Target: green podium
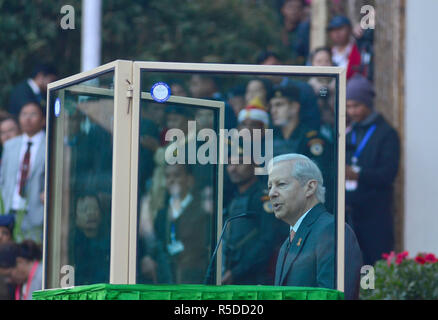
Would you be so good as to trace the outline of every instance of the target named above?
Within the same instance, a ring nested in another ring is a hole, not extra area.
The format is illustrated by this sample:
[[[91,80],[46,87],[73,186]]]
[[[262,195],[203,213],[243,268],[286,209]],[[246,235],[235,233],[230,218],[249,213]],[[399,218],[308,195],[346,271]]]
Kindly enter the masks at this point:
[[[195,285],[121,285],[98,284],[94,285],[82,286],[64,289],[54,289],[34,292],[33,297],[34,300],[344,300],[344,295],[341,291],[319,288],[295,287],[231,285],[217,286]]]

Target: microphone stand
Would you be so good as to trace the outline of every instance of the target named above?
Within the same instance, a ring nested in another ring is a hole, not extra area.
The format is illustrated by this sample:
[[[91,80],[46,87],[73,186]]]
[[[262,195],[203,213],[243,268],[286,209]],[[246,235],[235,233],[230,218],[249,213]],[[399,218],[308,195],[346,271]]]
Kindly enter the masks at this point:
[[[212,267],[216,257],[218,249],[221,243],[224,233],[229,222],[236,219],[241,218],[250,217],[254,217],[256,213],[250,212],[246,213],[240,214],[239,215],[226,219],[221,234],[211,258],[209,263],[204,281],[205,286],[206,285],[210,283],[212,275]]]

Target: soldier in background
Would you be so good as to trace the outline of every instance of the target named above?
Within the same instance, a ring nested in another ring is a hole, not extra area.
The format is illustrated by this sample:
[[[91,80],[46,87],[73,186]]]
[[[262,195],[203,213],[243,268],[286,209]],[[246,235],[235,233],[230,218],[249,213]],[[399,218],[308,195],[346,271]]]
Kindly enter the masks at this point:
[[[333,212],[333,194],[334,188],[332,183],[334,178],[331,174],[336,169],[335,162],[331,161],[332,157],[331,147],[327,140],[321,136],[317,130],[310,129],[300,119],[301,106],[300,102],[298,89],[294,86],[278,86],[274,88],[270,101],[270,114],[274,128],[273,135],[273,155],[276,156],[283,154],[296,153],[302,154],[307,156],[316,163],[322,172],[327,189],[327,199],[326,206],[330,212]]]
[[[254,213],[254,216],[235,220],[230,223],[226,232],[224,241],[225,245],[224,249],[225,269],[222,280],[222,284],[257,285],[272,285],[274,278],[274,265],[282,239],[288,234],[288,228],[285,223],[275,218],[266,187],[265,183],[254,174],[255,164],[244,164],[243,157],[243,149],[239,146],[238,159],[234,159],[231,151],[229,151],[229,161],[226,169],[233,184],[237,186],[237,192],[227,209],[226,219],[245,213]],[[232,164],[232,160],[237,161],[240,164]]]

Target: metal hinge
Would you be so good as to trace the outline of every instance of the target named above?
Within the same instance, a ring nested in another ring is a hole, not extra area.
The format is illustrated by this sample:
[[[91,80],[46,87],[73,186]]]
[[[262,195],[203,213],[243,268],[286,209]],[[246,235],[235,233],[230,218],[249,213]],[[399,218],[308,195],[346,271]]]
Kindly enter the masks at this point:
[[[127,114],[129,114],[133,96],[133,87],[131,83],[127,78],[126,81],[128,84],[126,93],[126,97],[129,99],[127,111]]]

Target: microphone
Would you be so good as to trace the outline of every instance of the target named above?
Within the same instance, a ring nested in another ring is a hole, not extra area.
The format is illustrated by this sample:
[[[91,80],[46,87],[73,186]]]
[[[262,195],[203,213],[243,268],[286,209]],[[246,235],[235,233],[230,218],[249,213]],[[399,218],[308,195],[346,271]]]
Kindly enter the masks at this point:
[[[204,281],[205,286],[211,282],[213,261],[214,263],[217,253],[217,251],[221,242],[226,228],[229,222],[230,222],[236,219],[243,218],[253,218],[257,216],[256,212],[251,211],[249,212],[240,214],[229,218],[225,220],[224,226],[223,226],[221,234],[211,258],[209,262],[209,263]]]

